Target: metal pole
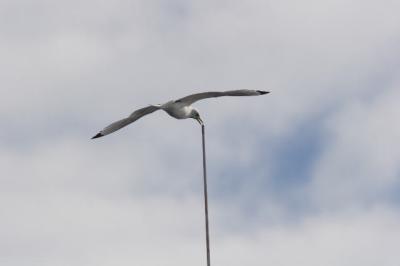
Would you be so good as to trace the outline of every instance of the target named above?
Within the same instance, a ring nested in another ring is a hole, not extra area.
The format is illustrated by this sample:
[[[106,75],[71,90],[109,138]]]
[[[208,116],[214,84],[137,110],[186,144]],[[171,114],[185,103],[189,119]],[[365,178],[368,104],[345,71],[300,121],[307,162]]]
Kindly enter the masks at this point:
[[[205,141],[205,131],[204,124],[201,125],[202,129],[202,141],[203,161],[203,169],[204,189],[205,209],[205,215],[206,235],[206,240],[207,260],[207,266],[210,266],[210,250],[209,231],[208,212],[208,202],[207,185],[207,181],[206,164],[206,160]]]

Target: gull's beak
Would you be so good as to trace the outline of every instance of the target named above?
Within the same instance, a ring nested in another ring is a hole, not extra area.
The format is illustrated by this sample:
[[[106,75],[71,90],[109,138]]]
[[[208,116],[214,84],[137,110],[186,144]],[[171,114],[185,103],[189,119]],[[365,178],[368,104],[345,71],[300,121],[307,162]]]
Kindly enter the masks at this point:
[[[199,117],[195,119],[200,123],[198,124],[203,125],[204,124],[201,118]]]

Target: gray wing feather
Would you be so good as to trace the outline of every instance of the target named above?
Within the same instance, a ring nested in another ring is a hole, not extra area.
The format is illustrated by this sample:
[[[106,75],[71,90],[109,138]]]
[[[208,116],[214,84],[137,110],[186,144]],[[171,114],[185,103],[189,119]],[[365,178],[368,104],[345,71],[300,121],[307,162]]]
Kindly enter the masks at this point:
[[[214,92],[206,92],[194,94],[184,97],[176,101],[178,102],[182,102],[190,105],[191,104],[195,102],[203,99],[216,97],[227,96],[255,96],[262,95],[267,93],[269,92],[257,90],[230,90],[232,91]]]
[[[135,111],[128,117],[117,121],[109,125],[99,132],[103,136],[104,136],[114,132],[134,122],[140,118],[157,110],[161,108],[154,106],[147,106],[149,107],[142,108]]]

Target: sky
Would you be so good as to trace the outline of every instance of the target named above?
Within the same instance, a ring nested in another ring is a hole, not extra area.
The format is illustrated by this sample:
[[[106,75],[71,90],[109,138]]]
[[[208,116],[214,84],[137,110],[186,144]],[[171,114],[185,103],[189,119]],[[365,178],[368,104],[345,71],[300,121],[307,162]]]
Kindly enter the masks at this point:
[[[0,93],[0,264],[10,266],[193,265],[206,265],[200,127],[195,120],[176,120],[159,111],[107,137],[89,140],[103,127],[146,105],[161,103],[201,91],[239,89],[268,90],[272,93],[261,97],[226,97],[195,103],[206,125],[212,265],[293,266],[398,266],[400,238],[400,123],[400,32],[399,1],[344,0],[304,1],[171,0],[59,1],[0,0]]]

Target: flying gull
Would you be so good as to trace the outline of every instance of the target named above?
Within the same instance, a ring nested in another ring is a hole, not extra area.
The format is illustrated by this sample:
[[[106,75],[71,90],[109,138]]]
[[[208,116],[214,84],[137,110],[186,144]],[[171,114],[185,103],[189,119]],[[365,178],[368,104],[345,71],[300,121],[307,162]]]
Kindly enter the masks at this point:
[[[135,111],[130,115],[126,118],[117,121],[109,125],[102,130],[96,135],[92,137],[92,139],[99,138],[114,132],[134,122],[140,118],[153,112],[161,109],[168,113],[171,116],[177,119],[181,119],[192,118],[198,121],[203,126],[203,122],[200,117],[199,113],[196,109],[192,107],[192,104],[202,99],[225,96],[256,96],[263,95],[269,93],[268,91],[254,90],[230,90],[232,91],[216,92],[206,92],[193,94],[182,98],[181,99],[169,101],[164,104],[152,105],[139,109]]]

